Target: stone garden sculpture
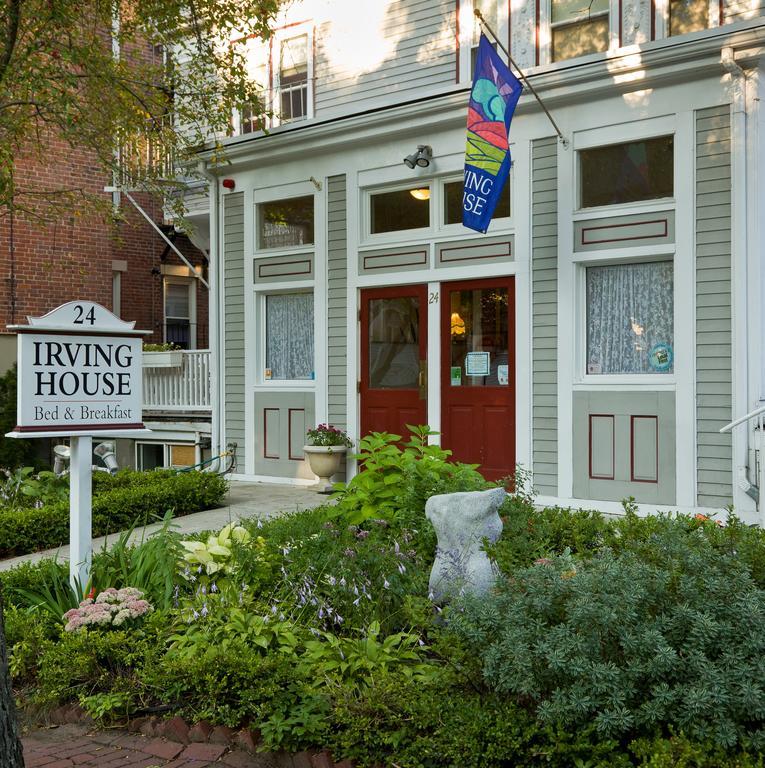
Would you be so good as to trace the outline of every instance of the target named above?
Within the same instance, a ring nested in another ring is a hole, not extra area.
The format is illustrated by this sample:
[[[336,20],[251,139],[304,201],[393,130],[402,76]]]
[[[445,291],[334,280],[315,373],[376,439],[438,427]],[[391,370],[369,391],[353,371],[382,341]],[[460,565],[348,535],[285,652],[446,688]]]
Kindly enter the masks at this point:
[[[431,593],[436,601],[440,602],[449,596],[464,593],[479,595],[489,590],[495,581],[495,571],[482,545],[485,538],[494,543],[502,532],[502,523],[497,511],[506,497],[504,489],[496,488],[485,491],[435,495],[428,499],[425,510],[427,518],[432,522],[437,534],[436,558],[431,572],[429,584]]]

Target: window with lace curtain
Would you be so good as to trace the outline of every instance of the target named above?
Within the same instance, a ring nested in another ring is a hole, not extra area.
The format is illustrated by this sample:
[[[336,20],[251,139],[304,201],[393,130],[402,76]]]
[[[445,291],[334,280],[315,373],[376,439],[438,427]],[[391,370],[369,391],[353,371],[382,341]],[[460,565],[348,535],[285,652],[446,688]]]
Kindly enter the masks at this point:
[[[287,293],[265,295],[265,358],[266,378],[273,380],[310,380],[314,378],[314,315],[313,294],[309,292]]]
[[[671,374],[674,369],[674,290],[672,261],[645,262],[586,267],[586,372],[590,375],[621,374]]]

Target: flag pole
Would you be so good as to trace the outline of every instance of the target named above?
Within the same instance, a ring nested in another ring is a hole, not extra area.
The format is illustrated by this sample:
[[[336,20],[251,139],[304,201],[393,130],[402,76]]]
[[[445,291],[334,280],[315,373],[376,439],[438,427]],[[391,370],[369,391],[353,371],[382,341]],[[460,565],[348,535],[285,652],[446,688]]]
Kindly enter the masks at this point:
[[[564,137],[560,129],[549,111],[532,85],[516,62],[515,62],[507,48],[503,45],[494,31],[484,18],[479,8],[474,8],[474,14],[486,31],[488,31],[496,43],[506,55],[510,64],[515,68],[524,84],[536,99],[555,130],[564,147],[568,146],[568,142]]]

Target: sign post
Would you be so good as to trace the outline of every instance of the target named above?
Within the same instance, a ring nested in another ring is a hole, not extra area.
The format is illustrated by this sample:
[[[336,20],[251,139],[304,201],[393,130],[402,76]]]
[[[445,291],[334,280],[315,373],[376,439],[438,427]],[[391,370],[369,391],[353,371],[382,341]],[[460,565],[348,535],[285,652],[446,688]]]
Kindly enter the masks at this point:
[[[135,323],[123,321],[101,305],[87,301],[71,301],[38,318],[28,317],[28,325],[7,326],[18,334],[18,373],[17,426],[6,437],[21,438],[70,437],[70,581],[73,588],[84,587],[89,577],[92,553],[92,438],[120,435],[126,437],[149,434],[142,422],[142,336],[151,332],[135,330]]]

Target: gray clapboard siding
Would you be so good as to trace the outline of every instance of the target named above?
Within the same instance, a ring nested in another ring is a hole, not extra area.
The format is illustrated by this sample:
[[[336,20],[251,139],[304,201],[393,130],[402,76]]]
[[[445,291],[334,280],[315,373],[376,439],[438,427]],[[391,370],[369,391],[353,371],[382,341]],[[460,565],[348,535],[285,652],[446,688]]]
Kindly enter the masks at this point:
[[[731,435],[719,435],[719,429],[732,419],[731,256],[731,208],[730,115],[728,105],[701,110],[696,113],[696,323],[697,502],[700,506],[721,507],[732,502],[732,458]]]
[[[532,428],[532,454],[534,486],[542,494],[557,495],[558,452],[557,421],[557,326],[558,319],[557,300],[557,139],[551,138],[533,141],[532,150]]]
[[[327,296],[328,308],[328,419],[330,423],[345,429],[347,425],[347,394],[346,390],[347,362],[347,249],[346,178],[344,174],[328,178],[328,292]]]
[[[388,7],[379,37],[391,43],[390,55],[373,69],[360,75],[346,71],[333,60],[331,45],[332,38],[328,24],[319,26],[316,31],[315,90],[315,109],[317,117],[327,117],[336,114],[358,113],[390,101],[392,93],[400,101],[417,98],[424,88],[430,90],[455,83],[456,54],[453,32],[445,34],[446,30],[454,30],[456,6],[453,0],[399,0]]]
[[[238,443],[236,472],[245,472],[245,390],[244,367],[245,344],[244,263],[244,193],[234,193],[224,196],[224,238],[223,271],[225,300],[224,319],[225,358],[223,376],[223,388],[225,407],[225,441]]]

